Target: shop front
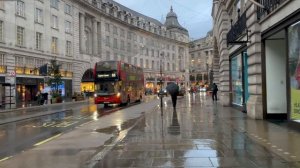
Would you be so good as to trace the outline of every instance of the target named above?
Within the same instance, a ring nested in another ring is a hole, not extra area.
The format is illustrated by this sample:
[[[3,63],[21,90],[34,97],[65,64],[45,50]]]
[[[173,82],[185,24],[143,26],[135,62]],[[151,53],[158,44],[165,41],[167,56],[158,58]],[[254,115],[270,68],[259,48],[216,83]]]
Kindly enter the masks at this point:
[[[231,101],[232,105],[237,107],[244,111],[246,110],[246,104],[249,97],[248,86],[248,70],[247,65],[248,67],[247,58],[247,52],[244,47],[237,52],[231,56],[230,61],[230,89],[232,94],[231,95]]]
[[[280,22],[262,33],[263,45],[263,51],[264,57],[263,61],[265,78],[263,78],[264,88],[264,118],[269,119],[287,119],[291,123],[299,126],[300,122],[300,65],[299,67],[300,59],[300,11],[287,18],[286,17],[284,22]]]
[[[300,58],[300,21],[293,24],[288,27],[288,63],[289,69],[288,73],[289,83],[289,90],[290,94],[289,98],[290,102],[290,112],[289,119],[296,122],[300,123],[300,64],[299,66]]]
[[[94,74],[93,69],[87,69],[83,75],[81,81],[81,93],[86,93],[88,97],[89,96],[92,96],[94,94],[95,90],[94,78]]]
[[[36,78],[20,77],[16,77],[16,103],[19,104],[29,104],[35,101],[35,97],[38,91],[42,91],[44,87],[44,79],[42,78]]]

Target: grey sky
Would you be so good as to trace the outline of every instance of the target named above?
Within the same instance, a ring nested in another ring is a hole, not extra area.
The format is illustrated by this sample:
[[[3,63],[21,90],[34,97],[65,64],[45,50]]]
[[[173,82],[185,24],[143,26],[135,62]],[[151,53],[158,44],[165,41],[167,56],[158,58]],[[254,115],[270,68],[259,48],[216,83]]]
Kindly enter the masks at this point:
[[[211,14],[212,4],[212,0],[114,0],[117,2],[127,7],[140,13],[158,20],[164,23],[166,15],[170,10],[170,6],[173,5],[173,11],[177,14],[178,18],[180,24],[188,30],[191,39],[197,39],[206,36],[206,33],[212,29],[212,21]]]

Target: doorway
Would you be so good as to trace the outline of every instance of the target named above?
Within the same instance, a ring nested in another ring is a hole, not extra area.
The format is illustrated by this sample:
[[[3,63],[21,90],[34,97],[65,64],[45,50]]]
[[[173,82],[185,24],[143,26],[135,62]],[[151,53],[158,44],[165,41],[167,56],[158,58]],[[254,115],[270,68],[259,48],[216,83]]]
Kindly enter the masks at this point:
[[[286,45],[285,30],[283,30],[265,39],[265,55],[266,85],[266,108],[267,118],[278,118],[279,115],[281,119],[285,119],[286,119],[287,115],[287,69],[286,71],[287,63],[287,50]],[[281,116],[285,116],[284,118]]]

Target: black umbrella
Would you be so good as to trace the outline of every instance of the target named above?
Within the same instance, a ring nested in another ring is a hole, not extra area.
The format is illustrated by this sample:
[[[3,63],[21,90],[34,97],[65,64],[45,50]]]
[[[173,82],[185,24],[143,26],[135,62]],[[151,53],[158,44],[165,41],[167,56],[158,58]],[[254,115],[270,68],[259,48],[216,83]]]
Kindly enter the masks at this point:
[[[172,95],[177,94],[179,91],[179,86],[177,84],[173,83],[169,83],[166,88],[167,91]]]

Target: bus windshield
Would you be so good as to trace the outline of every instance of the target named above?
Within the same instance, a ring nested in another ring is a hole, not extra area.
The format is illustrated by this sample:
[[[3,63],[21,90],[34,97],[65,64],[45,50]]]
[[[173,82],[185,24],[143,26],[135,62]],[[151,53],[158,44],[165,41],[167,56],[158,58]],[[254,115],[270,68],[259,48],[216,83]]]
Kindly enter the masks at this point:
[[[98,70],[96,71],[103,71],[101,72],[106,71],[116,71],[117,69],[117,62],[115,61],[104,61],[106,62],[101,62],[97,63],[96,69]]]
[[[95,92],[100,95],[109,95],[113,94],[118,93],[119,89],[118,86],[118,82],[102,82],[95,85],[96,92],[95,90]]]

